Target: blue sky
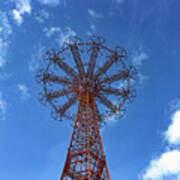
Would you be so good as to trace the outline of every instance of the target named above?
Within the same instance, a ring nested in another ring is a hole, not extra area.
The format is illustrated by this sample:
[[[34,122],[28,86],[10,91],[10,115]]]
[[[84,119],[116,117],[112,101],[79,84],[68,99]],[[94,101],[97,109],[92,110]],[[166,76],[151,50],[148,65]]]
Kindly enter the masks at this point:
[[[78,0],[74,1],[62,0],[24,0],[6,1],[0,0],[0,179],[7,180],[41,180],[58,179],[61,174],[72,132],[72,128],[68,122],[59,123],[50,118],[50,107],[43,107],[39,102],[37,97],[42,88],[35,81],[34,77],[36,70],[40,67],[43,54],[49,47],[60,48],[64,39],[71,35],[77,35],[86,40],[90,34],[100,34],[106,39],[110,45],[121,45],[127,49],[130,61],[135,65],[139,73],[139,79],[136,83],[137,97],[127,108],[125,117],[116,121],[111,120],[102,131],[102,137],[110,175],[112,180],[180,180],[180,70],[180,48],[179,44],[180,40],[179,32],[180,28],[180,2],[176,0],[96,0]]]

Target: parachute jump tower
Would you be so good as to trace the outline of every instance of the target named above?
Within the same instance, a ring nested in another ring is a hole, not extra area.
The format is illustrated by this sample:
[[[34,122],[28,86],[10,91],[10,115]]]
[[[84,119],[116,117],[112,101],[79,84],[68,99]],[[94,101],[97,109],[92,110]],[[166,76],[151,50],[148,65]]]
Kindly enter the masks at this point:
[[[134,67],[128,64],[127,53],[125,49],[121,47],[116,47],[113,49],[108,48],[105,44],[103,37],[97,36],[92,36],[85,42],[81,41],[78,37],[72,37],[65,40],[62,49],[56,51],[53,49],[49,49],[44,56],[44,67],[40,68],[36,76],[37,81],[43,85],[43,91],[40,95],[39,99],[44,104],[49,104],[53,107],[51,113],[55,120],[60,121],[67,118],[74,126],[71,140],[64,166],[60,180],[110,180],[110,177],[107,166],[99,129],[109,120],[119,119],[124,113],[124,106],[127,101],[131,101],[134,96],[134,91],[132,87],[136,72]]]

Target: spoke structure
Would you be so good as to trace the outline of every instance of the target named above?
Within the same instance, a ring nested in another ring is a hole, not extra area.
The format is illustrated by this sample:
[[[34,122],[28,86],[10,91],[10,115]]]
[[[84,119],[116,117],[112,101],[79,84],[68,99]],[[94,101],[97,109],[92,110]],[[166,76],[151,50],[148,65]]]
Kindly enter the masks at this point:
[[[75,37],[66,41],[65,43],[65,47],[57,52],[55,50],[51,49],[46,52],[45,57],[46,68],[40,69],[36,75],[37,82],[42,83],[44,92],[40,94],[40,101],[45,105],[48,103],[53,107],[52,114],[55,120],[69,119],[73,120],[74,127],[70,144],[60,180],[110,180],[110,176],[108,170],[105,156],[102,144],[99,128],[106,123],[107,118],[120,114],[120,118],[124,110],[122,107],[128,99],[132,98],[131,80],[134,76],[135,70],[133,67],[126,64],[126,60],[127,56],[124,49],[118,47],[113,50],[107,47],[103,43],[105,42],[103,38],[98,36],[92,36],[87,42],[83,42],[78,38]],[[78,102],[77,112],[76,116],[72,116],[71,112]],[[72,57],[72,61],[67,61]],[[121,67],[117,67],[118,62]],[[114,100],[118,98],[118,102]]]

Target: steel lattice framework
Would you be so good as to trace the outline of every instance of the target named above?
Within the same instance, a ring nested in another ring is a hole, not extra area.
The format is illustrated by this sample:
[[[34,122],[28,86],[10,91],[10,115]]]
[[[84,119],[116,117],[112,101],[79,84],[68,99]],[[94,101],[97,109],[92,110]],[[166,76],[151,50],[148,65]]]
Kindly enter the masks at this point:
[[[51,49],[47,51],[44,57],[45,63],[45,67],[39,70],[36,76],[38,82],[43,83],[43,93],[40,94],[40,101],[44,104],[49,103],[52,107],[52,116],[57,120],[69,119],[73,121],[74,128],[63,171],[60,180],[109,180],[110,178],[106,162],[100,135],[99,127],[103,125],[106,121],[121,117],[124,113],[123,107],[127,101],[131,101],[134,96],[134,92],[132,86],[136,72],[135,68],[128,63],[127,58],[127,53],[125,49],[121,47],[117,47],[111,49],[104,45],[106,40],[99,36],[92,36],[85,42],[81,41],[78,37],[71,37],[64,41],[64,45],[61,50],[57,51]]]

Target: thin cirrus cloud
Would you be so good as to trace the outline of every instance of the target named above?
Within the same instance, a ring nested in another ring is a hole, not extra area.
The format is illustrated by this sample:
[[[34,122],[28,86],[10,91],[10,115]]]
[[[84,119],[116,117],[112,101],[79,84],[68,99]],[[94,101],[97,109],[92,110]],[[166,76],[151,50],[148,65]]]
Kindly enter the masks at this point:
[[[29,91],[26,85],[22,84],[18,84],[17,87],[20,92],[21,96],[20,94],[20,97],[22,100],[27,100],[30,96]]]
[[[87,35],[89,36],[93,35],[96,31],[97,30],[96,23],[94,22],[98,21],[98,20],[103,18],[103,15],[99,13],[98,14],[95,10],[91,9],[88,9],[88,15],[89,15],[91,19],[89,20],[91,21],[90,24],[90,28],[89,29],[91,30],[87,31]]]
[[[7,54],[9,46],[10,41],[9,38],[12,33],[12,29],[7,16],[5,12],[0,11],[0,67],[3,67],[5,65],[7,57]]]
[[[61,32],[61,28],[57,27],[50,27],[52,28],[47,29],[49,28],[44,28],[44,30],[43,30],[48,38],[57,33],[60,33]]]
[[[149,57],[148,53],[145,52],[142,48],[141,46],[138,51],[133,52],[131,56],[132,62],[136,68],[141,68],[142,65],[146,62]],[[149,78],[145,75],[143,74],[142,74],[140,70],[139,71],[139,72],[137,76],[138,76],[139,82],[141,84]]]
[[[55,6],[59,5],[62,0],[39,0],[40,3],[51,6]]]
[[[169,103],[170,112],[171,110],[172,112],[177,110],[180,109],[180,99],[178,98],[175,99]]]
[[[148,54],[144,51],[140,51],[142,50],[136,52],[131,56],[133,57],[132,60],[134,65],[137,66],[141,66],[144,62],[145,61],[148,59]]]
[[[40,23],[44,23],[45,21],[49,19],[50,16],[48,12],[43,9],[39,11],[38,14],[35,19]]]
[[[148,167],[147,167],[142,176],[143,179],[146,180],[161,180],[164,178],[168,178],[172,180],[180,180],[180,150],[178,147],[180,144],[180,109],[177,109],[173,114],[171,117],[171,123],[168,128],[166,132],[165,130],[164,136],[165,134],[165,138],[168,142],[170,146],[173,145],[177,145],[171,150],[169,150],[163,153],[157,158],[151,160]]]
[[[46,47],[40,44],[36,46],[35,49],[35,53],[32,54],[32,58],[30,62],[29,63],[29,71],[33,73],[35,73],[40,67],[40,60],[44,59],[43,58],[43,56],[46,50]]]
[[[90,29],[93,31],[91,32],[96,32],[96,28],[95,24],[90,24]]]
[[[0,92],[0,120],[4,120],[7,108],[7,103],[2,96],[2,92]]]
[[[62,46],[64,41],[68,39],[68,37],[72,36],[76,36],[76,32],[70,27],[69,26],[63,29],[59,27],[57,27],[53,26],[55,27],[45,28],[43,30],[47,38],[55,38],[56,43],[60,46]],[[33,72],[34,73],[39,69],[41,60],[43,59],[43,55],[44,55],[47,49],[44,45],[40,44],[38,44],[35,48],[35,52],[32,56],[32,60],[29,63],[29,71]],[[38,59],[39,61],[36,60]]]
[[[91,17],[95,19],[100,18],[104,17],[101,15],[103,14],[98,13],[92,9],[88,9],[88,13]]]
[[[7,57],[10,41],[10,36],[12,33],[12,29],[8,19],[8,17],[6,13],[0,10],[0,69],[2,70],[5,65],[7,61]],[[2,92],[0,92],[0,120],[4,120],[5,119],[5,115],[7,110],[7,102],[3,97]],[[3,79],[4,79],[4,76],[1,71],[0,76],[0,78]]]
[[[67,27],[63,29],[59,27],[52,27],[48,29],[49,28],[46,28],[43,30],[48,38],[52,37],[54,34],[56,38],[56,41],[61,47],[65,41],[70,37],[72,36],[76,36],[76,32],[69,26],[67,26]]]
[[[20,0],[22,1],[17,0],[15,1],[16,5],[16,9],[14,9],[13,8],[12,13],[14,20],[18,23],[16,24],[21,25],[23,22],[23,16],[26,14],[31,14],[31,9],[32,11],[31,4],[30,0]]]

